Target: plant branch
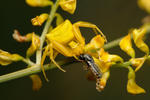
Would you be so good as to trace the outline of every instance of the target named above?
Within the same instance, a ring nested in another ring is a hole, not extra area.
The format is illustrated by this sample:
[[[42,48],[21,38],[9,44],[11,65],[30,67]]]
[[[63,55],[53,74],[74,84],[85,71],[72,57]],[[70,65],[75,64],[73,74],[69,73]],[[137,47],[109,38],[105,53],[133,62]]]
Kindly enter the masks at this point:
[[[104,49],[107,50],[112,48],[118,46],[120,42],[123,37],[122,37],[120,38],[119,38],[104,45]]]
[[[24,57],[22,61],[30,66],[34,65],[35,63],[30,60],[31,59],[26,59]]]
[[[37,54],[36,59],[36,64],[40,65],[42,53],[42,49],[45,41],[45,37],[48,32],[48,31],[53,20],[55,16],[56,11],[59,5],[59,1],[61,0],[56,0],[55,4],[52,6],[49,16],[45,25],[42,33],[40,39],[40,47],[37,51],[36,56]]]
[[[119,44],[121,40],[123,37],[119,38],[108,43],[104,45],[104,49],[107,50],[113,48],[117,46],[119,46]],[[147,27],[147,31],[146,34],[150,34],[150,27]],[[133,38],[132,34],[131,37],[132,38]]]
[[[4,75],[0,76],[0,83],[1,83],[15,79],[17,79],[23,77],[28,76],[32,74],[35,74],[41,72],[41,70],[40,66],[35,64],[35,65],[32,66],[34,67],[31,67],[18,71]],[[64,66],[74,63],[78,62],[72,58],[68,58],[60,61],[58,61],[58,63],[60,66]],[[113,68],[116,67],[128,68],[129,65],[130,67],[131,63],[130,61],[126,61],[128,62],[113,64],[112,66]],[[56,65],[55,65],[51,63],[51,64],[44,65],[45,70],[49,70],[57,68]],[[147,60],[150,60],[150,56],[148,56]]]
[[[40,66],[36,65],[32,65],[34,66],[21,70],[15,72],[0,76],[0,83],[1,83],[15,79],[16,79],[26,76],[37,73],[41,72],[41,70]],[[61,61],[58,61],[58,64],[62,66],[62,65],[65,66],[73,63],[74,61],[75,63],[74,59],[69,58]],[[58,68],[53,64],[52,63],[50,64],[44,65],[45,70],[50,70],[51,69]]]
[[[37,50],[36,57],[36,64],[35,64],[28,59],[23,59],[22,61],[29,65],[31,65],[34,67],[31,67],[18,71],[4,75],[0,76],[0,83],[8,81],[19,78],[33,74],[35,74],[39,72],[41,72],[40,61],[41,63],[42,49],[44,44],[45,38],[45,36],[48,32],[50,26],[55,16],[55,14],[59,4],[59,0],[56,0],[55,4],[53,5],[49,15],[49,17],[46,23],[40,38],[41,42],[40,48]],[[119,45],[119,43],[123,37],[118,39],[117,39],[108,43],[104,46],[105,51],[106,50],[110,49]],[[61,61],[58,61],[58,64],[62,66],[63,65],[67,65],[71,64],[75,62],[74,59],[69,58]],[[126,68],[131,65],[131,62],[129,61],[122,63],[115,64],[111,67],[122,67]],[[45,70],[49,70],[51,69],[58,68],[53,64],[46,64],[48,65],[44,65]],[[148,56],[147,60],[150,60],[150,56]],[[150,31],[150,27],[149,30],[147,32],[149,35]]]
[[[125,68],[129,68],[127,67],[131,65],[131,62],[129,61],[126,62],[122,63],[118,63],[111,66],[114,67],[120,67],[121,69],[121,67]]]

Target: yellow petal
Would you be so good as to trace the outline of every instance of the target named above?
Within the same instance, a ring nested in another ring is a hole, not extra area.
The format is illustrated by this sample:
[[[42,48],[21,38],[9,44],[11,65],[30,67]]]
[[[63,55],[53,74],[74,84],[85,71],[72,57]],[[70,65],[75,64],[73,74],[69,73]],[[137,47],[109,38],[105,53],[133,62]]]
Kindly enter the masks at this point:
[[[34,91],[38,91],[42,86],[42,82],[39,76],[35,74],[34,75],[30,75],[30,77],[32,81],[33,85],[32,84],[32,88]]]
[[[123,62],[123,60],[120,56],[116,55],[112,55],[107,52],[106,53],[102,47],[98,52],[97,56],[98,55],[99,55],[99,59],[98,59],[94,57],[93,58],[95,62],[100,68],[103,73],[109,70],[109,69],[112,65],[113,64],[117,62]]]
[[[14,61],[19,61],[23,59],[20,55],[16,54],[11,54],[7,52],[0,49],[0,64],[5,66],[6,65],[7,65],[13,62]]]
[[[105,39],[100,35],[95,35],[97,36],[93,37],[91,41],[89,42],[91,43],[89,43],[85,46],[84,51],[91,55],[95,57],[98,57],[97,51],[101,49],[99,48],[102,48],[104,45]]]
[[[120,56],[116,55],[113,55],[109,54],[108,57],[108,61],[115,62],[123,62],[123,60]]]
[[[50,26],[48,32],[48,33],[52,31],[53,30],[53,26]]]
[[[49,0],[26,0],[26,2],[29,6],[34,7],[44,7],[48,6],[53,5],[53,2]]]
[[[145,61],[147,57],[145,55],[144,57],[138,58],[133,58],[130,60],[132,64],[132,66],[136,67],[135,71],[137,71],[141,68]]]
[[[136,84],[134,80],[128,80],[127,87],[127,91],[132,94],[137,94],[146,93],[146,91],[142,88]]]
[[[40,40],[38,36],[36,35],[35,34],[33,31],[32,36],[32,41],[31,45],[28,49],[26,53],[27,57],[28,57],[32,56],[35,52],[40,46]]]
[[[138,0],[138,4],[141,9],[146,10],[149,14],[150,12],[150,0]]]
[[[140,50],[144,52],[148,55],[149,53],[149,47],[144,43],[143,38],[145,35],[147,31],[148,30],[144,27],[143,27],[139,29],[134,29],[133,32],[133,39],[135,44]]]
[[[37,16],[31,20],[32,24],[32,25],[36,26],[40,26],[47,20],[48,16],[48,14],[46,13],[44,13],[39,16]]]
[[[64,21],[63,17],[58,13],[55,14],[55,15],[57,19],[56,20],[56,24],[57,26],[63,23]]]
[[[107,62],[109,57],[109,54],[110,53],[106,52],[105,51],[102,47],[98,53],[99,53],[99,59],[103,60],[103,61]]]
[[[59,5],[60,3],[61,8],[65,11],[70,12],[68,13],[73,14],[75,12],[76,6],[76,0],[60,0]]]
[[[99,54],[100,58],[98,58],[106,62],[123,62],[123,60],[120,56],[111,54],[110,55],[107,51],[106,53],[102,47],[101,50],[100,49]]]
[[[96,49],[97,49],[101,48],[104,44],[105,40],[101,35],[96,35],[95,38],[94,36],[90,42],[91,46],[92,46]]]
[[[105,87],[108,79],[110,75],[110,72],[108,71],[104,73],[103,72],[102,78],[98,79],[97,78],[96,88],[99,92],[100,91],[104,90]]]
[[[94,57],[93,58],[95,62],[101,70],[103,74],[104,73],[107,72],[112,64],[111,62],[106,62],[102,60],[98,59]]]
[[[145,90],[136,84],[135,79],[135,74],[134,70],[130,67],[128,67],[129,71],[128,76],[127,91],[132,94],[136,94],[145,93]]]
[[[120,44],[120,48],[130,56],[133,58],[135,57],[135,52],[133,48],[132,47],[131,38],[131,34],[130,33],[121,40],[119,46]]]

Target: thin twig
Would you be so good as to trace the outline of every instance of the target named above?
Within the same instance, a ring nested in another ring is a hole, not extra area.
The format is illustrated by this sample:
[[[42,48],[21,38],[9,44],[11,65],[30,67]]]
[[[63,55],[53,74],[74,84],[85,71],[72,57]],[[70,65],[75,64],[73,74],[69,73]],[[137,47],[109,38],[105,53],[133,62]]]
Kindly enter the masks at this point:
[[[22,61],[30,66],[35,65],[33,64],[36,64],[29,59],[25,59],[25,57]]]
[[[44,44],[46,34],[47,34],[51,24],[55,16],[56,11],[59,5],[59,1],[61,0],[56,0],[55,4],[53,5],[48,18],[42,33],[40,39],[40,47],[37,51],[36,56],[37,54],[36,59],[36,64],[40,65],[42,53],[42,49]]]
[[[104,49],[107,50],[113,48],[117,46],[119,46],[119,44],[121,40],[123,37],[122,37],[120,38],[119,38],[104,45]],[[147,30],[146,34],[150,34],[150,27],[147,27]],[[133,38],[133,36],[131,34],[131,38]]]
[[[36,65],[32,65],[34,66],[21,70],[15,72],[0,76],[0,83],[6,82],[12,80],[27,76],[29,76],[29,75],[41,72],[41,70],[40,66]],[[61,60],[63,61],[58,61],[58,64],[61,65],[65,66],[71,64],[75,62],[73,59],[69,58],[70,59]],[[49,70],[52,69],[57,68],[56,65],[52,64],[46,64],[48,65],[44,65],[45,70]]]
[[[119,38],[104,45],[104,49],[107,50],[112,48],[118,46],[120,42],[123,37],[122,37],[120,38]]]

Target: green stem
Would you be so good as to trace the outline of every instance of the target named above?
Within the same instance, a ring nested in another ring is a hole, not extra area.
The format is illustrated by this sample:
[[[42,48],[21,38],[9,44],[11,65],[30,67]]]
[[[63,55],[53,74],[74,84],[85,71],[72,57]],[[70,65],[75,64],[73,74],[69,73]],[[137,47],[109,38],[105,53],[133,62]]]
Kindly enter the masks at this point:
[[[107,50],[113,48],[117,46],[119,46],[119,44],[121,40],[123,37],[122,37],[120,38],[119,38],[104,45],[104,49]],[[147,33],[145,34],[150,34],[150,26],[148,27],[147,28]],[[133,36],[131,34],[131,38],[133,38]]]
[[[29,59],[25,59],[25,57],[22,61],[30,66],[35,65],[33,64],[36,64]]]
[[[40,41],[41,39],[40,44],[41,42],[40,47],[37,51],[36,56],[37,54],[36,59],[36,64],[40,65],[42,53],[42,49],[45,41],[45,37],[48,32],[48,31],[55,16],[56,11],[59,5],[59,1],[61,0],[56,0],[55,4],[53,5],[48,18],[42,33],[40,39]]]
[[[111,66],[113,67],[117,67],[124,68],[129,68],[127,67],[131,65],[131,62],[129,61],[126,62],[122,63],[115,64]]]
[[[21,70],[15,72],[0,76],[0,83],[1,83],[15,79],[17,79],[25,76],[29,76],[29,75],[41,72],[41,70],[40,66],[36,65],[32,65],[34,66]],[[73,59],[69,58],[61,61],[58,61],[58,64],[61,65],[65,66],[66,65],[73,64],[71,63],[75,62]],[[58,68],[53,64],[46,64],[48,65],[44,65],[45,70],[50,70],[51,69]]]
[[[27,76],[32,75],[30,74],[35,74],[41,72],[41,70],[40,66],[36,65],[32,65],[34,66],[21,70],[15,72],[0,76],[0,83],[6,82],[12,80]],[[58,61],[58,63],[61,67],[63,65],[64,66],[74,63],[78,62],[76,61],[72,58],[68,58],[60,61]],[[123,63],[115,64],[111,67],[119,67],[126,68],[131,65],[131,62],[125,62]],[[51,63],[51,64],[44,65],[45,70],[49,70],[57,68],[56,65]]]
[[[118,46],[120,42],[123,37],[122,37],[120,38],[119,38],[104,45],[104,49],[107,50],[112,48]]]

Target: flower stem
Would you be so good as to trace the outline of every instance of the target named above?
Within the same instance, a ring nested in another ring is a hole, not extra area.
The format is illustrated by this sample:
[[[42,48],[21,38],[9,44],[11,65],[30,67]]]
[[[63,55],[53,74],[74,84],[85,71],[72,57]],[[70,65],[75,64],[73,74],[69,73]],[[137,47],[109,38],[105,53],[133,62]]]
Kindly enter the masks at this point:
[[[25,76],[29,76],[29,75],[41,72],[41,70],[40,66],[36,65],[32,65],[34,66],[21,70],[15,72],[0,76],[0,83],[1,83],[15,79],[17,79]],[[76,62],[72,59],[70,57],[69,59],[61,60],[63,61],[58,61],[58,64],[61,65],[65,66],[74,63],[72,62]],[[52,69],[57,68],[56,65],[55,65],[51,63],[51,64],[44,65],[45,70],[49,70]]]
[[[26,59],[24,57],[22,61],[30,66],[34,65],[35,63],[30,60],[31,59]]]
[[[128,68],[129,65],[130,67],[131,63],[132,62],[128,61],[126,62],[120,63],[112,65],[112,67],[113,67],[126,68]]]
[[[44,28],[40,38],[40,47],[37,51],[36,56],[37,54],[36,59],[36,64],[40,65],[42,53],[42,49],[45,41],[45,37],[48,32],[49,28],[50,27],[53,20],[55,16],[56,11],[59,5],[59,1],[61,0],[56,0],[55,4],[52,6],[50,13]]]
[[[105,46],[104,44],[104,49],[107,50],[112,48],[118,46],[120,42],[123,37],[122,37],[120,38],[119,38],[106,44]]]
[[[104,49],[107,50],[113,48],[117,46],[119,46],[119,44],[121,40],[123,37],[122,37],[120,38],[119,38],[104,45]],[[147,27],[147,33],[145,34],[150,34],[150,27]],[[133,38],[132,34],[131,37],[132,38]]]

